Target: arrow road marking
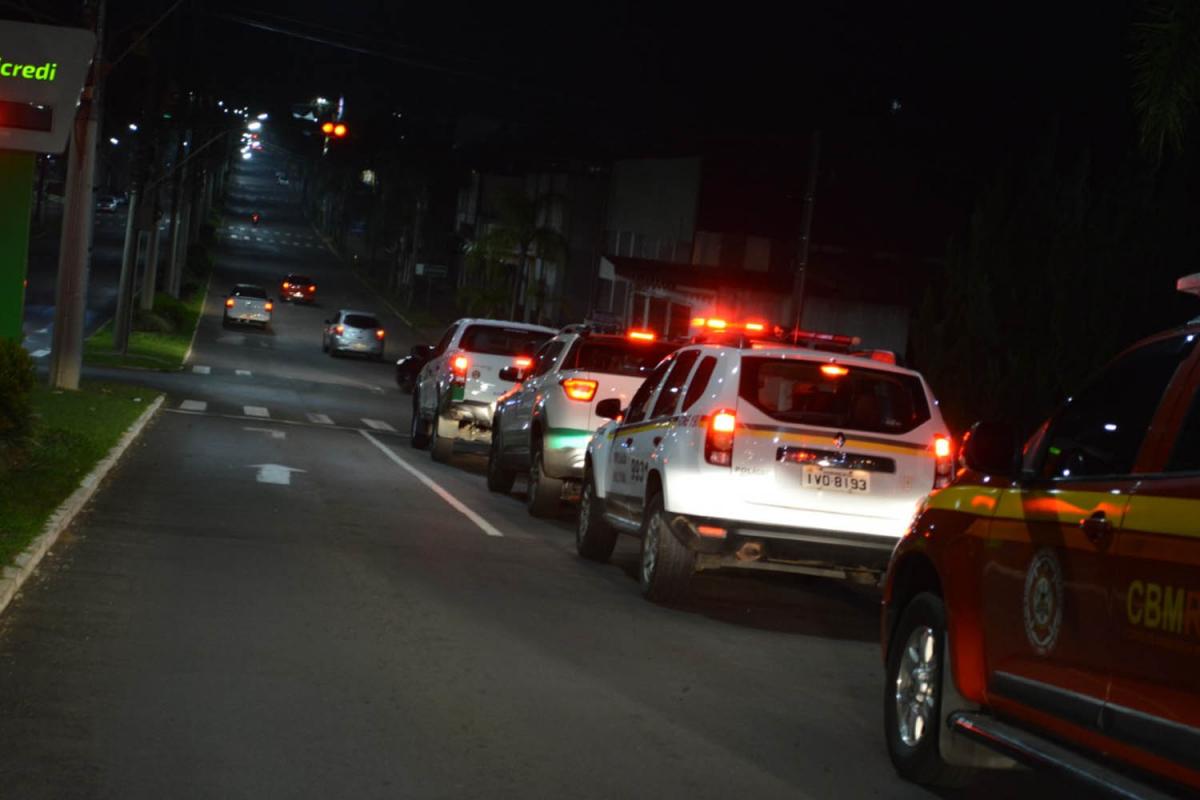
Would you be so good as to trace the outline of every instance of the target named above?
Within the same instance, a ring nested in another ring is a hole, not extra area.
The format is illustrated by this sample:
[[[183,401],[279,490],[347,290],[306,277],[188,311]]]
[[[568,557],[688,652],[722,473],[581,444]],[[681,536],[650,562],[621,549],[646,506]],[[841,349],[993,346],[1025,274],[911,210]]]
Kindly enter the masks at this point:
[[[463,503],[421,471],[414,467],[386,446],[367,431],[360,429],[360,433],[394,463],[411,474],[419,481],[429,488],[453,508],[465,516],[483,531],[486,535],[496,537],[503,537],[502,533],[481,516]]]
[[[249,465],[249,468],[256,468],[258,471],[256,475],[257,482],[280,485],[290,485],[291,481],[291,473],[295,472],[302,473],[306,471],[302,469],[292,468],[283,465],[273,464],[262,464],[258,465]]]
[[[286,432],[282,430],[258,427],[244,427],[243,430],[254,432],[259,432],[267,434],[274,439],[281,440],[286,438]]]
[[[243,407],[244,414],[247,416],[269,418],[270,414],[267,408],[258,406],[250,406],[248,405]]]
[[[191,399],[180,402],[179,408],[182,410],[189,411],[202,412],[206,410],[207,406],[207,401],[189,400]]]

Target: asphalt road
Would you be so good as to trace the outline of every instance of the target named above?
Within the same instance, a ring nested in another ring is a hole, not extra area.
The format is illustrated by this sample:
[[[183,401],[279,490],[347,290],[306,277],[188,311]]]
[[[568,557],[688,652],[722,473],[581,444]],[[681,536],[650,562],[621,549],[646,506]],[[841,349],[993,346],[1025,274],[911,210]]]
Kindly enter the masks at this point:
[[[123,374],[169,393],[165,409],[0,621],[0,798],[654,797],[663,798],[909,798],[939,796],[897,780],[887,759],[881,731],[882,669],[877,641],[878,599],[872,591],[824,580],[706,577],[698,601],[685,608],[658,607],[641,600],[635,578],[636,544],[625,539],[609,566],[584,562],[574,554],[571,518],[542,522],[525,514],[520,491],[503,498],[486,492],[478,455],[441,466],[408,445],[409,401],[393,384],[390,364],[326,357],[319,348],[319,324],[329,310],[345,305],[377,311],[386,322],[393,355],[411,344],[401,323],[323,249],[273,179],[268,159],[256,159],[237,176],[218,269],[187,372]],[[256,281],[272,287],[289,270],[310,272],[318,283],[319,308],[283,305],[270,332],[223,329],[219,298],[233,281]],[[1043,775],[1010,773],[987,777],[962,797],[1052,796],[1067,790]],[[252,205],[263,209],[265,225],[248,231],[241,221]]]

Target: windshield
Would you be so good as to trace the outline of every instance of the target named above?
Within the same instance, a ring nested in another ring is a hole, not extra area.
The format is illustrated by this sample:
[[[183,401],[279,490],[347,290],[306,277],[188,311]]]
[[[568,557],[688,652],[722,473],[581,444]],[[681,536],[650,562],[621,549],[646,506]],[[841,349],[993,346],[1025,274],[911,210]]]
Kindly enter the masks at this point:
[[[506,356],[527,355],[531,356],[546,341],[554,334],[547,332],[489,325],[471,325],[465,330],[459,343],[461,349],[471,352],[488,355],[502,355]]]
[[[850,366],[837,370],[829,363],[794,359],[744,358],[739,391],[741,398],[777,420],[800,424],[860,431],[896,434],[909,432],[931,418],[921,381],[913,375]]]
[[[565,360],[562,369],[577,369],[624,376],[646,376],[662,358],[676,349],[676,345],[661,343],[643,343],[627,341],[579,339]]]

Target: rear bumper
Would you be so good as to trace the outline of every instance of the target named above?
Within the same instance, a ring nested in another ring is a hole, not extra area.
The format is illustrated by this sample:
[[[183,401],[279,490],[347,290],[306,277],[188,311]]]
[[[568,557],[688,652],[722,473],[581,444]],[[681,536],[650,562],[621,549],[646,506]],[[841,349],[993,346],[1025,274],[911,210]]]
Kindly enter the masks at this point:
[[[697,555],[696,566],[698,571],[720,569],[750,569],[820,575],[854,580],[867,583],[877,583],[886,570],[897,539],[866,534],[757,524],[733,520],[672,514],[671,526],[676,538]]]
[[[224,316],[227,321],[244,323],[248,322],[261,323],[269,323],[272,315],[268,312],[236,311],[232,312],[227,310]]]
[[[335,336],[331,343],[333,348],[340,351],[358,353],[377,355],[382,355],[384,351],[384,343],[380,341],[343,340]]]
[[[290,300],[301,300],[309,302],[314,301],[314,294],[302,291],[289,290],[281,292],[284,298]]]

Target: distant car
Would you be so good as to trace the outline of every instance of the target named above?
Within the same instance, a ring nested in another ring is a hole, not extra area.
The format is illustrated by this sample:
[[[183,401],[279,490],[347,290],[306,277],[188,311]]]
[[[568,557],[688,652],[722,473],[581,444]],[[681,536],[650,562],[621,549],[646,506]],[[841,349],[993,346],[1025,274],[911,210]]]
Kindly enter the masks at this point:
[[[226,297],[223,319],[224,324],[236,323],[257,324],[265,328],[270,325],[274,304],[263,287],[249,284],[237,284]]]
[[[120,204],[117,198],[111,195],[102,195],[97,198],[96,208],[98,212],[105,213],[113,213],[117,211]]]
[[[278,178],[278,183],[281,185],[289,185],[289,178],[285,175],[280,175]]]
[[[386,332],[378,319],[368,312],[343,309],[337,312],[333,318],[326,320],[322,338],[322,350],[335,357],[346,352],[360,353],[378,361],[384,358]]]
[[[461,319],[450,326],[433,352],[430,361],[422,368],[414,390],[411,446],[420,449],[429,447],[433,461],[448,462],[456,442],[490,445],[491,425],[497,400],[514,386],[515,381],[501,377],[501,371],[510,366],[530,366],[534,353],[557,332],[546,327],[524,323],[484,319]]]
[[[292,273],[284,278],[281,284],[281,299],[285,302],[292,300],[296,300],[309,303],[315,302],[316,283],[308,276]]]
[[[407,394],[411,394],[414,388],[416,380],[421,369],[431,356],[434,348],[428,345],[416,345],[411,348],[410,354],[396,361],[396,382],[401,391]]]

